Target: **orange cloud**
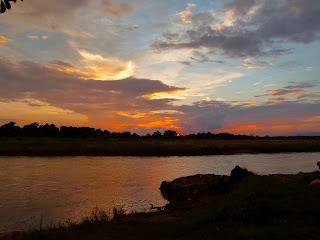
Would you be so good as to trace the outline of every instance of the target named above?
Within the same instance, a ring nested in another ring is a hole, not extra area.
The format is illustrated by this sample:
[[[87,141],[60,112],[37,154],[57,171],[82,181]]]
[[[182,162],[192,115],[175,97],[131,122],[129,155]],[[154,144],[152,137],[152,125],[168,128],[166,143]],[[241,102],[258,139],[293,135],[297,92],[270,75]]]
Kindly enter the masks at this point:
[[[252,133],[256,130],[261,128],[261,125],[257,124],[251,124],[249,125],[242,125],[234,127],[229,127],[216,130],[214,130],[215,132],[224,133],[241,134],[248,134]]]
[[[125,123],[122,123],[122,127],[131,127],[151,129],[182,129],[179,125],[180,119],[175,116],[176,115],[168,114],[163,114],[151,111],[152,112],[140,113],[131,113],[117,112],[117,115],[120,116],[125,117]]]
[[[157,129],[155,128],[164,129],[170,129],[177,130],[181,129],[181,127],[177,125],[179,121],[179,119],[172,117],[163,117],[165,118],[153,119],[143,119],[148,121],[139,123],[138,122],[136,126],[138,127],[150,129]]]
[[[127,113],[119,111],[121,112],[115,112],[108,114],[100,114],[99,119],[96,118],[95,125],[108,130],[121,132],[123,131],[142,132],[146,133],[147,132],[151,133],[152,132],[158,130],[170,129],[178,131],[182,129],[179,125],[181,120],[174,115],[166,114],[159,114],[152,112],[146,112],[136,113],[132,112]]]
[[[122,60],[115,58],[106,58],[96,54],[92,54],[86,51],[81,50],[79,52],[81,56],[86,69],[93,73],[92,79],[101,80],[117,80],[126,78],[132,76],[135,70],[135,66],[132,61],[128,61]]]
[[[224,128],[217,130],[214,131],[216,132],[223,133],[242,134],[246,134],[244,135],[251,134],[270,134],[291,132],[294,131],[294,125],[287,123],[289,124],[270,125],[258,124],[242,125],[228,128]]]
[[[294,122],[288,120],[284,120],[277,122],[262,123],[249,124],[245,124],[232,127],[232,123],[227,124],[231,127],[226,127],[216,130],[213,132],[224,133],[240,134],[269,135],[283,135],[302,132],[315,132],[319,131],[320,127],[320,116],[315,116],[299,119],[295,119]]]
[[[8,43],[9,41],[9,40],[6,36],[0,35],[0,45],[4,45]]]
[[[54,70],[64,73],[64,74],[75,75],[80,78],[83,79],[94,79],[99,76],[97,74],[97,73],[93,71],[89,71],[83,70],[79,68],[67,64],[65,65],[61,65],[57,63],[52,63],[48,65],[48,67]]]
[[[109,2],[106,7],[104,7],[102,11],[110,14],[116,16],[127,16],[131,14],[135,11],[135,6],[132,5],[128,3],[114,3],[110,1]]]
[[[1,118],[5,119],[9,119],[20,122],[18,124],[29,124],[30,122],[49,123],[54,123],[60,125],[64,124],[69,125],[88,125],[88,119],[85,115],[77,113],[73,111],[60,108],[38,100],[32,99],[25,99],[22,101],[18,101],[0,102],[0,114]]]
[[[48,65],[49,67],[64,73],[69,74],[73,74],[77,76],[82,79],[88,80],[92,79],[93,80],[118,80],[127,78],[133,75],[135,70],[135,64],[131,61],[127,61],[114,58],[106,58],[96,54],[92,54],[86,51],[79,51],[80,56],[82,57],[81,61],[82,61],[84,67],[82,68],[75,67],[69,64],[61,62],[55,62]]]
[[[143,113],[137,113],[131,114],[120,111],[121,112],[117,112],[117,115],[124,117],[136,119],[140,119],[145,117],[145,114]]]
[[[153,100],[151,99],[164,99],[173,98],[173,95],[179,93],[180,93],[186,90],[187,89],[179,89],[173,88],[175,89],[163,91],[159,91],[144,95],[143,98],[149,99]]]
[[[184,24],[191,24],[192,22],[193,11],[192,13],[193,8],[197,6],[196,4],[190,3],[189,3],[187,7],[184,11],[179,12],[178,15],[180,18],[181,23]]]

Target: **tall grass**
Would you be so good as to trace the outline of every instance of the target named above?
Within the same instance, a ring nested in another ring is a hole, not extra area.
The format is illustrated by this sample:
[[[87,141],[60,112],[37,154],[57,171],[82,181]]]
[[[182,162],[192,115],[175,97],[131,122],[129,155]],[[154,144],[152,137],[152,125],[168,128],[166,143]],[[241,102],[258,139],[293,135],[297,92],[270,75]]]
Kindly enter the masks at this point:
[[[104,224],[109,223],[112,219],[107,212],[97,207],[95,207],[92,211],[90,215],[86,217],[85,217],[81,220],[79,224],[82,225],[100,224]]]
[[[106,156],[188,156],[205,155],[226,154],[249,153],[269,153],[292,152],[315,152],[320,151],[320,139],[268,139],[246,140],[213,140],[191,139],[164,139],[156,140],[150,139],[128,140],[111,140],[106,142],[102,139],[80,139],[40,138],[23,138],[19,139],[9,138],[0,138],[0,156],[82,156],[84,155],[97,156],[101,155]]]

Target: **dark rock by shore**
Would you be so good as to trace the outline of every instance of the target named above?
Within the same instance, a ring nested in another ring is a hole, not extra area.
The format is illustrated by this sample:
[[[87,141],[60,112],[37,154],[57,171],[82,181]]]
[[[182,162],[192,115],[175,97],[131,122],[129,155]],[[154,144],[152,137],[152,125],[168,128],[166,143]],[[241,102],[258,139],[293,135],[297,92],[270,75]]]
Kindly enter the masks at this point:
[[[255,174],[251,172],[246,169],[242,168],[238,166],[236,166],[231,172],[231,178],[233,181],[240,180],[243,178],[247,176],[251,176]]]
[[[160,188],[163,197],[170,201],[174,200],[181,201],[186,200],[190,198],[193,198],[201,193],[209,190],[210,189],[214,188],[222,181],[224,177],[211,174],[203,175],[198,174],[193,176],[179,178],[174,180],[170,182],[163,181]]]
[[[227,176],[210,174],[202,175],[200,174],[192,176],[186,177],[182,177],[174,180],[170,182],[165,181],[160,185],[160,190],[164,198],[171,202],[172,201],[180,201],[191,200],[195,198],[201,194],[206,192],[217,193],[222,193],[228,190],[233,183],[242,179],[247,176],[254,175],[254,174],[246,169],[236,166],[231,172],[231,176]]]

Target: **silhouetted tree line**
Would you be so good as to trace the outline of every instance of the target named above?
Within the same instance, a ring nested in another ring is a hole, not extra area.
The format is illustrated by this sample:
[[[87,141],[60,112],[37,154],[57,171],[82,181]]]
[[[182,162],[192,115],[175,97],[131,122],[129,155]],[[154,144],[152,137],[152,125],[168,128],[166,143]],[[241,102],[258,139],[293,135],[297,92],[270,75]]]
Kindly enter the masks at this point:
[[[18,0],[1,0],[0,9],[0,14],[1,14],[6,12],[6,10],[10,10],[11,8],[11,3],[9,2],[15,2]],[[22,1],[24,0],[20,0]]]
[[[10,122],[5,124],[0,127],[0,137],[54,137],[77,138],[87,138],[91,137],[98,138],[113,138],[136,139],[142,138],[159,139],[177,138],[182,139],[226,139],[250,139],[273,138],[280,138],[284,139],[291,138],[307,138],[305,137],[263,137],[243,135],[235,135],[227,133],[221,133],[215,134],[210,132],[185,135],[179,135],[176,131],[168,130],[163,132],[157,131],[152,134],[149,134],[142,136],[135,133],[127,132],[111,132],[107,130],[104,130],[87,127],[80,127],[64,126],[58,127],[53,124],[47,124],[41,125],[36,122],[26,125],[22,127],[17,126],[15,122]],[[312,137],[315,138],[320,138],[318,137]]]
[[[105,130],[98,129],[87,127],[82,127],[62,126],[59,128],[53,124],[49,124],[41,125],[36,122],[26,125],[22,127],[17,126],[15,122],[10,122],[5,124],[0,127],[0,136],[5,137],[35,137],[39,136],[44,137],[93,137],[116,138],[138,138],[143,137],[135,133],[127,132],[112,132]],[[147,135],[150,137],[176,137],[178,134],[174,131],[169,130],[164,132],[164,134],[157,132],[152,135]]]

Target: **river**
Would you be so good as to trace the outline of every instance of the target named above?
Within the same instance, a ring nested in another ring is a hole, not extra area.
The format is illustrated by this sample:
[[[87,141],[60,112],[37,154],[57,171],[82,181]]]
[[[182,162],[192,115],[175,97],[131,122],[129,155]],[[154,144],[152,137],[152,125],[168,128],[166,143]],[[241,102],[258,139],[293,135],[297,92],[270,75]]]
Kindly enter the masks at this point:
[[[41,218],[44,224],[56,223],[67,219],[78,220],[90,213],[93,208],[97,207],[108,210],[114,207],[122,207],[128,212],[133,210],[140,211],[149,211],[151,203],[158,207],[166,204],[158,189],[162,181],[200,173],[228,174],[237,164],[259,174],[284,174],[313,171],[317,169],[316,162],[320,160],[320,153],[293,153],[291,154],[252,154],[191,157],[49,157],[0,157],[0,232],[27,229],[38,226]]]

